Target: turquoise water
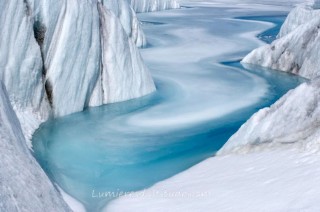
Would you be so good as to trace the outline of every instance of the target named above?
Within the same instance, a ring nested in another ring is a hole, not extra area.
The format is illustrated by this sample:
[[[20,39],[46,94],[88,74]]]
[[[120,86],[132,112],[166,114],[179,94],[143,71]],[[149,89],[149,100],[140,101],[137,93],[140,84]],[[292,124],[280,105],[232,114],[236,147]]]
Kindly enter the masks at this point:
[[[33,143],[34,155],[52,180],[68,193],[83,203],[89,211],[99,211],[111,200],[123,192],[141,190],[172,176],[214,155],[237,129],[257,110],[273,103],[290,89],[295,87],[304,80],[300,78],[283,73],[250,66],[244,67],[237,61],[218,63],[212,61],[210,55],[206,55],[186,67],[182,64],[171,63],[170,59],[180,55],[176,52],[158,61],[153,61],[156,49],[165,50],[168,44],[161,41],[171,36],[170,45],[174,41],[178,42],[174,51],[183,51],[188,48],[187,44],[180,40],[177,33],[171,33],[172,28],[176,29],[184,23],[188,25],[201,26],[209,29],[203,32],[203,37],[215,39],[217,37],[209,37],[217,31],[210,25],[198,24],[209,21],[203,19],[204,14],[218,16],[212,8],[198,8],[164,13],[157,13],[153,16],[144,15],[140,18],[145,20],[145,28],[150,44],[149,48],[142,51],[147,63],[152,70],[157,88],[157,92],[142,98],[95,108],[90,108],[82,112],[61,118],[50,120],[42,125],[33,136]],[[258,92],[257,97],[248,99],[254,101],[246,106],[233,109],[226,113],[221,108],[228,102],[237,99],[234,104],[241,103],[253,89],[260,90],[260,82],[267,85],[266,92]],[[223,36],[231,36],[234,30],[239,31],[243,30],[243,26],[228,20],[225,27],[219,27],[219,33]],[[243,56],[243,50],[227,54],[226,60]],[[97,193],[116,192],[107,197],[96,198]],[[221,112],[221,116],[212,115],[212,110],[205,111],[209,108],[218,108],[216,114]],[[194,117],[189,114],[197,114],[202,110],[207,113]],[[200,53],[195,49],[191,54],[198,57]],[[190,89],[196,93],[188,96]],[[220,86],[211,89],[211,84]],[[181,21],[191,16],[190,20]],[[218,20],[213,17],[212,23]],[[152,24],[159,19],[158,24]],[[158,27],[162,27],[160,32]],[[177,12],[180,16],[176,17]],[[189,28],[180,28],[184,30]]]

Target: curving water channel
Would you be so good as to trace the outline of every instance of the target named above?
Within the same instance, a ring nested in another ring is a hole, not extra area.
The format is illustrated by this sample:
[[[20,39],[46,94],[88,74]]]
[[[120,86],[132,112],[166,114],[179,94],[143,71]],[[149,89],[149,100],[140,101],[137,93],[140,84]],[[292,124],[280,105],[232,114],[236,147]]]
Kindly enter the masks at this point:
[[[244,10],[233,10],[229,7],[205,6],[195,7],[140,15],[149,43],[148,48],[142,50],[142,54],[153,75],[158,91],[146,97],[90,109],[66,117],[50,120],[42,125],[35,134],[33,138],[34,155],[52,180],[66,192],[84,204],[88,211],[101,211],[106,204],[122,192],[141,190],[182,171],[213,155],[241,125],[255,112],[260,108],[270,105],[291,88],[295,87],[303,80],[291,75],[250,66],[242,67],[238,61],[248,52],[262,42],[254,37],[263,31],[260,37],[268,42],[277,33],[277,28],[267,31],[273,24],[254,20],[274,22],[278,28],[285,17],[283,13],[275,12],[266,12],[261,16],[256,16],[262,12],[248,12]],[[117,192],[107,196],[97,197],[108,192]],[[248,15],[256,17],[243,18]],[[241,17],[234,20],[234,16]]]

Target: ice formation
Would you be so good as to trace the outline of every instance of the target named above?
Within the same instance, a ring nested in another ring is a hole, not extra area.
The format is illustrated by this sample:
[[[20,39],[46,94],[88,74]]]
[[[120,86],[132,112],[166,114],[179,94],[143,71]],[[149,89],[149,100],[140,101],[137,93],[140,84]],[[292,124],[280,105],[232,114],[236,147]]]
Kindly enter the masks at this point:
[[[169,9],[176,9],[181,7],[177,1],[178,0],[129,0],[131,1],[131,5],[135,11],[140,13],[143,12],[148,12],[164,10]]]
[[[0,165],[0,188],[1,194],[0,203],[0,211],[40,211],[69,211],[68,206],[63,201],[58,192],[51,183],[49,179],[35,160],[31,155],[27,146],[25,140],[19,121],[12,107],[5,88],[3,84],[0,81],[0,152],[1,156]]]
[[[263,46],[253,51],[243,59],[242,63],[247,63],[254,64],[299,75],[303,77],[312,79],[316,77],[320,74],[319,70],[320,64],[319,57],[320,51],[319,53],[320,46],[319,42],[320,38],[320,10],[315,10],[311,7],[307,5],[300,5],[290,13],[281,30],[279,35],[279,39],[275,40],[272,44]]]

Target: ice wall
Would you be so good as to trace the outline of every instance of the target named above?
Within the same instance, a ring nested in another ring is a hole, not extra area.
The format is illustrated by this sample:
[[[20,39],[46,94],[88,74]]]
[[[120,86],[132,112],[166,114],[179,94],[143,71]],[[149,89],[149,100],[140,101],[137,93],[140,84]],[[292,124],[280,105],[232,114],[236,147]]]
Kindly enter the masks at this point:
[[[320,54],[320,32],[320,11],[314,10],[310,7],[306,7],[302,8],[301,6],[291,12],[280,32],[279,39],[275,40],[272,44],[263,46],[253,51],[243,59],[242,63],[254,64],[291,73],[299,75],[308,78],[314,78],[320,74],[320,62],[319,58]]]
[[[1,48],[0,58],[1,76],[9,92],[11,100],[28,138],[41,122],[47,119],[49,115],[60,116],[83,110],[87,106],[96,106],[106,103],[126,100],[148,94],[156,89],[148,70],[144,65],[139,52],[135,45],[141,46],[145,45],[145,38],[135,13],[126,0],[121,0],[103,4],[104,11],[108,11],[111,20],[105,21],[105,16],[98,11],[99,4],[103,3],[96,0],[74,0],[70,1],[64,0],[16,0],[12,1],[1,1],[0,6],[5,9],[1,15],[1,36],[0,40]]]
[[[131,1],[131,5],[135,11],[139,13],[144,12],[149,12],[165,10],[170,9],[176,9],[181,7],[177,1],[177,0],[128,0]]]
[[[19,0],[11,0],[9,1],[0,1],[0,6],[2,9],[0,16],[0,80],[2,80],[9,92],[10,99],[18,115],[22,125],[24,134],[27,138],[31,138],[32,132],[36,129],[40,122],[46,119],[50,113],[50,109],[43,84],[43,66],[40,49],[35,39],[33,31],[33,21],[31,8],[25,1]]]
[[[10,103],[10,101],[5,88],[0,80],[0,152],[1,156],[0,165],[0,211],[6,211],[10,212],[21,211],[26,212],[31,211],[35,212],[50,211],[54,212],[59,211],[70,211],[66,204],[63,201],[58,191],[54,188],[49,179],[32,156],[26,144],[22,130],[18,119]]]
[[[146,45],[147,43],[146,38],[143,31],[142,30],[141,25],[139,21],[136,16],[135,12],[130,5],[127,0],[102,0],[103,5],[108,9],[112,11],[119,19],[124,29],[128,35],[135,42],[138,47],[142,47]]]
[[[114,13],[107,9],[100,3],[98,7],[99,11],[101,24],[109,27],[105,27],[101,29],[102,61],[101,74],[95,88],[94,94],[89,105],[93,106],[97,105],[117,102],[139,97],[147,94],[155,90],[155,87],[151,76],[148,69],[144,64],[139,52],[137,48],[125,32]]]

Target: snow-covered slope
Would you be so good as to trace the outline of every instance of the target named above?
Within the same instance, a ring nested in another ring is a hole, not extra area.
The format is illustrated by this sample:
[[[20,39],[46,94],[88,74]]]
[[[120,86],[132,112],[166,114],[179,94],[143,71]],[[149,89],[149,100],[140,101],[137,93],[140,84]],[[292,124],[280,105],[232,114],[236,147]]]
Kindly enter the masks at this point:
[[[27,212],[31,211],[35,212],[50,211],[54,212],[59,211],[69,211],[68,207],[63,201],[58,191],[54,188],[49,179],[32,156],[26,144],[20,124],[12,107],[4,86],[0,81],[0,152],[1,156],[0,165],[0,211],[14,212],[17,211]]]
[[[295,74],[311,79],[320,75],[320,62],[319,58],[320,54],[320,32],[320,10],[314,10],[312,7],[304,5],[305,6],[300,6],[293,10],[289,15],[279,34],[279,39],[275,40],[272,44],[263,46],[254,50],[241,61],[244,63],[254,64]]]
[[[320,192],[317,185],[320,179],[320,162],[319,155],[307,154],[296,150],[286,151],[272,151],[262,152],[245,155],[232,155],[216,157],[209,159],[174,177],[159,183],[146,190],[124,196],[110,203],[105,211],[108,212],[138,212],[146,210],[154,212],[200,212],[204,211],[233,212],[239,211],[252,212],[262,211],[267,212],[301,211],[310,212],[315,212],[320,210]]]
[[[148,12],[164,10],[169,9],[176,9],[181,7],[177,1],[178,0],[128,0],[131,1],[131,5],[135,11],[140,13],[143,12]]]

